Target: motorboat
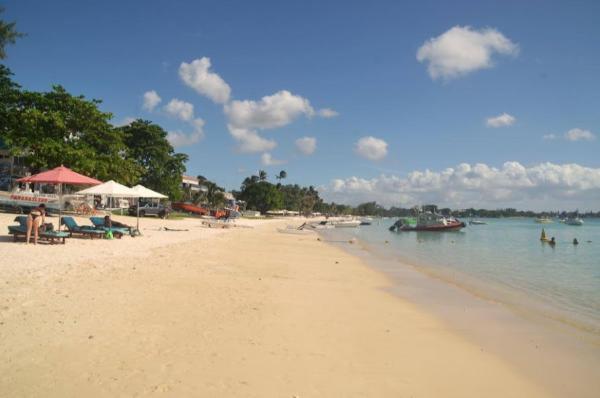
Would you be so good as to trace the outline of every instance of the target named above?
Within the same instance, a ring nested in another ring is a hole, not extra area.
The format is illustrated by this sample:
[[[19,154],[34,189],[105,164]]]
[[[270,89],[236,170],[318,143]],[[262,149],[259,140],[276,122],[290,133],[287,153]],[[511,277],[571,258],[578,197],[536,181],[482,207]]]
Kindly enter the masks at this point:
[[[309,226],[314,229],[331,229],[335,228],[335,224],[331,221],[327,220],[323,220],[315,223],[310,223]]]
[[[404,217],[397,220],[389,229],[391,231],[450,231],[457,231],[465,227],[465,223],[453,217],[447,217],[431,212],[420,213],[417,217]]]
[[[537,223],[545,224],[549,223],[553,223],[553,220],[550,218],[546,216],[541,216],[543,217],[536,218],[535,221]]]
[[[369,217],[363,217],[359,219],[360,223],[360,225],[371,225],[373,221],[373,218]]]
[[[335,221],[334,224],[335,228],[353,228],[357,227],[361,225],[361,221],[355,220],[338,220],[340,221]]]
[[[487,225],[487,223],[483,221],[479,220],[470,220],[469,223],[469,225]]]
[[[582,226],[584,223],[583,219],[582,219],[578,217],[572,217],[574,218],[569,218],[565,219],[564,223],[568,225],[578,226]]]

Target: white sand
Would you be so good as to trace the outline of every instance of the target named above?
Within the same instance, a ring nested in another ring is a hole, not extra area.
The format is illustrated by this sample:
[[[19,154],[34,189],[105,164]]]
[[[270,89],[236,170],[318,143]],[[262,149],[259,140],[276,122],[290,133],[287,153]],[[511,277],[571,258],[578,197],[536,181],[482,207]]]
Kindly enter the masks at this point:
[[[533,397],[549,395],[506,362],[461,337],[443,323],[421,309],[384,291],[389,281],[356,258],[316,240],[316,236],[287,235],[276,232],[279,221],[244,221],[254,228],[204,229],[197,219],[165,221],[145,218],[142,222],[144,237],[108,241],[102,240],[70,239],[66,245],[28,245],[4,238],[0,243],[0,396],[64,397],[71,396],[323,397]],[[0,231],[4,232],[13,215],[0,214]],[[189,228],[191,232],[159,232],[158,227]]]

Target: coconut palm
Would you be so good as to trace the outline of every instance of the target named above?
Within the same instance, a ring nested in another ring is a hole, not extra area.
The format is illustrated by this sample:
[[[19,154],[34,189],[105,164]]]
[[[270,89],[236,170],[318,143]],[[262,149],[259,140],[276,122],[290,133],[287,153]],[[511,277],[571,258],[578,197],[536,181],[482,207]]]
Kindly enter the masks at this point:
[[[277,176],[275,177],[279,180],[285,179],[287,176],[287,172],[285,170],[281,170]]]
[[[260,182],[261,181],[266,181],[267,179],[267,175],[266,171],[262,170],[259,170],[259,174],[258,174]]]

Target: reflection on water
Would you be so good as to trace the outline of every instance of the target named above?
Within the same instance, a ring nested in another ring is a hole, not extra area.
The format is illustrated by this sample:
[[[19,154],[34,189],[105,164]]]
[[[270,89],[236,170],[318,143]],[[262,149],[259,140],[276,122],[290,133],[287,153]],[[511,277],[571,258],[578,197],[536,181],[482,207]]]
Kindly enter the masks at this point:
[[[355,229],[333,230],[326,233],[345,239],[355,237],[380,254],[402,259],[443,277],[452,276],[457,283],[487,282],[508,293],[501,297],[490,297],[501,301],[510,295],[517,305],[525,305],[524,301],[541,304],[548,310],[553,311],[573,322],[581,322],[586,328],[600,332],[600,220],[587,220],[583,226],[571,226],[559,223],[539,225],[530,219],[489,219],[487,225],[471,225],[460,231],[450,232],[389,232],[388,227],[396,220],[384,220],[371,226],[362,226]],[[555,237],[556,246],[539,241],[543,227],[548,238]],[[580,242],[577,246],[572,243],[575,238]]]

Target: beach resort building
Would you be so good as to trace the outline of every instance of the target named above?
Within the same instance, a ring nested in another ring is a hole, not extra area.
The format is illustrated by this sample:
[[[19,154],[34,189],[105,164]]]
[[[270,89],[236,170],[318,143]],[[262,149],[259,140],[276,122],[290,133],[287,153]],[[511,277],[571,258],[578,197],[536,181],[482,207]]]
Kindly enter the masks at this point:
[[[197,178],[189,176],[183,175],[182,178],[182,187],[184,190],[188,189],[193,192],[197,192],[202,190],[202,186],[199,184],[199,180]]]

